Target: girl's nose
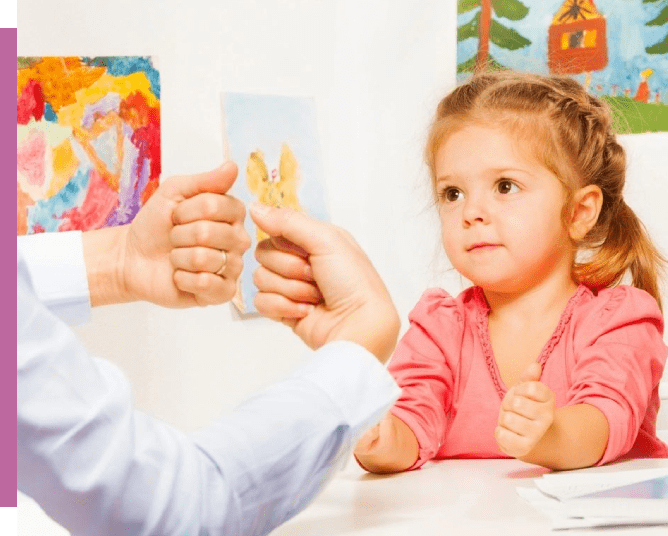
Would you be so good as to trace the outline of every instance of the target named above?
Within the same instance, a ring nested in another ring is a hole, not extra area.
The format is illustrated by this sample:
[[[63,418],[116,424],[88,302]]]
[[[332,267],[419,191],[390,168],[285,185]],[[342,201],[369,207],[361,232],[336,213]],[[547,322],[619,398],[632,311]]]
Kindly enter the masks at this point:
[[[464,201],[463,214],[462,212],[464,226],[468,227],[476,223],[480,223],[484,224],[488,222],[489,218],[488,210],[485,201],[479,196],[475,195],[471,195]]]

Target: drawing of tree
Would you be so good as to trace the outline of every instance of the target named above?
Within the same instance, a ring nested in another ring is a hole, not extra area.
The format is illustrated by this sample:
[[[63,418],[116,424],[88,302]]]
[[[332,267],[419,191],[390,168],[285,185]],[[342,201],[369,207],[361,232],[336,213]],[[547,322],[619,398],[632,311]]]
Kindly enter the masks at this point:
[[[665,26],[668,22],[668,0],[643,0],[643,3],[659,3],[662,8],[658,15],[653,19],[647,22],[645,26]],[[668,31],[665,37],[660,41],[646,48],[646,52],[650,54],[664,54],[668,53]]]
[[[457,73],[476,71],[477,72],[487,69],[504,69],[489,52],[490,41],[499,47],[509,50],[515,50],[531,44],[530,40],[519,34],[516,30],[506,27],[495,19],[504,18],[514,21],[521,20],[527,15],[529,9],[518,0],[458,0],[458,14],[463,14],[475,10],[479,10],[470,21],[458,27],[457,32],[457,41],[463,41],[470,38],[478,38],[478,53],[457,66]]]

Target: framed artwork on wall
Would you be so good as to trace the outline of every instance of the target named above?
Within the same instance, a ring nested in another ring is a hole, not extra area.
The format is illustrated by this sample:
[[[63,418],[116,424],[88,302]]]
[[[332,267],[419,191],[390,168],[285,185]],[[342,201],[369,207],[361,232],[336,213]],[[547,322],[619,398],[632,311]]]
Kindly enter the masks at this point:
[[[131,221],[159,184],[161,168],[160,133],[160,79],[152,58],[138,56],[117,57],[17,57],[17,234],[94,229],[124,224]]]
[[[668,0],[458,0],[458,77],[462,79],[479,70],[506,68],[543,74],[564,74],[574,76],[593,94],[606,100],[613,110],[619,131],[625,133],[635,133],[651,131],[668,131]]]

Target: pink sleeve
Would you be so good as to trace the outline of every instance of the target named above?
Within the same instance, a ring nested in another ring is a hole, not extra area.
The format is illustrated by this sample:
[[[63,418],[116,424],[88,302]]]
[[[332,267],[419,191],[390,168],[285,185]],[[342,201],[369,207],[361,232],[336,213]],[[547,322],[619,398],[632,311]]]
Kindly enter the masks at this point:
[[[567,396],[569,405],[586,403],[596,407],[605,415],[609,425],[609,440],[599,465],[609,462],[627,453],[633,446],[649,405],[652,393],[660,382],[666,359],[667,349],[662,339],[663,321],[661,313],[656,302],[649,294],[633,287],[620,286],[614,289],[602,291],[594,301],[595,307],[589,311],[577,337],[585,343],[575,357],[575,362],[571,374],[571,387]]]
[[[456,348],[461,344],[462,330],[461,314],[454,299],[442,289],[433,289],[425,292],[409,316],[410,326],[407,332],[399,342],[391,360],[388,369],[402,389],[402,394],[390,412],[406,423],[416,436],[420,447],[418,461],[409,469],[415,469],[434,457],[440,448],[448,426],[447,417],[450,410],[453,387],[453,377],[450,360],[458,355]]]

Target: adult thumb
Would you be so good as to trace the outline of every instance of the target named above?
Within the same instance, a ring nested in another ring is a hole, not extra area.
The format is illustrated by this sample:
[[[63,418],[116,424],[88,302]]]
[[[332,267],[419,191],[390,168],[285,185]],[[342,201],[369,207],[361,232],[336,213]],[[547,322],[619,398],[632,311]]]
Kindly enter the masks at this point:
[[[524,382],[539,381],[542,371],[540,364],[535,361],[525,368],[520,377],[520,381]]]
[[[333,226],[310,217],[303,213],[287,208],[277,208],[255,202],[248,207],[251,217],[257,226],[273,237],[282,237],[300,247],[309,255],[321,253],[323,248],[327,246]]]
[[[186,199],[202,193],[208,193],[225,194],[233,184],[237,176],[237,167],[234,162],[229,161],[210,171],[198,174],[178,177],[172,180],[172,185],[181,196]]]

